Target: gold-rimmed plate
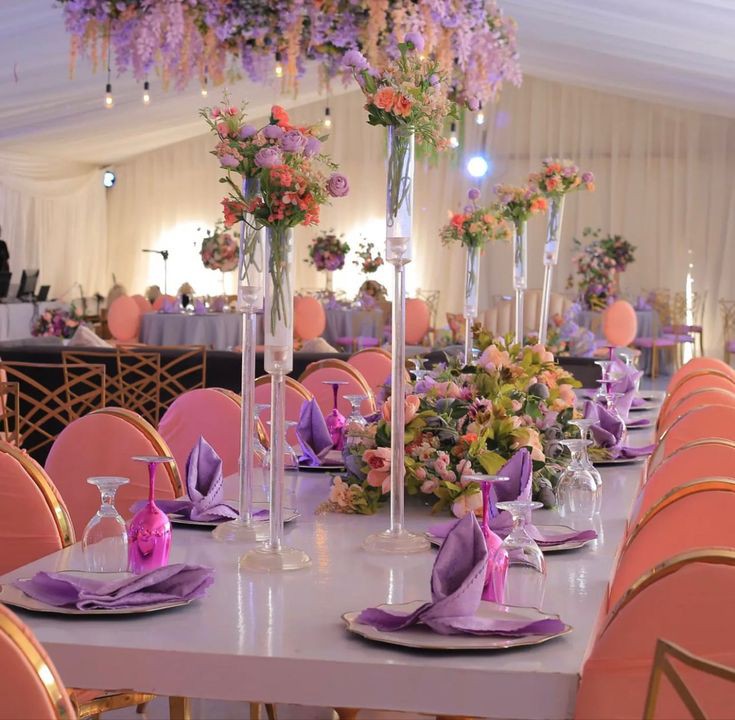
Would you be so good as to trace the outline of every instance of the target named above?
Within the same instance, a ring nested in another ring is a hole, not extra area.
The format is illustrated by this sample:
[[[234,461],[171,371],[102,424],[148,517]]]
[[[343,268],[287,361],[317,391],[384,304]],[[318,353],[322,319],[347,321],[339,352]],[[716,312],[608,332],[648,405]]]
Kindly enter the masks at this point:
[[[342,617],[348,631],[372,641],[392,645],[438,651],[494,651],[517,647],[537,645],[570,633],[573,628],[566,624],[562,632],[514,637],[484,635],[442,635],[433,631],[426,626],[418,625],[394,632],[387,632],[357,622],[360,611],[346,612]],[[546,619],[559,619],[558,615],[544,613],[538,609],[509,606],[486,602],[481,602],[476,615],[482,618],[504,620],[515,619],[529,623]],[[408,603],[378,606],[380,610],[409,614],[422,605],[424,601],[415,601]]]
[[[647,459],[648,455],[644,455],[631,458],[623,458],[607,459],[593,460],[593,465],[596,467],[602,467],[624,465],[638,464],[643,462]]]
[[[568,540],[552,544],[538,544],[544,554],[560,552],[582,548],[583,547],[594,540],[596,538],[589,538],[587,539],[581,539]],[[535,527],[547,538],[553,539],[554,535],[563,536],[575,532],[574,528],[563,525],[540,525],[534,523]],[[438,548],[443,544],[444,538],[425,533],[432,545]]]
[[[176,514],[170,513],[168,515],[170,522],[174,525],[197,527],[212,529],[228,521],[227,520],[213,521],[200,521],[192,520]],[[283,522],[288,523],[293,521],[300,517],[300,513],[293,508],[283,507]],[[256,511],[264,509],[268,509],[268,503],[262,502],[255,502],[252,507]],[[264,521],[267,522],[267,517]]]

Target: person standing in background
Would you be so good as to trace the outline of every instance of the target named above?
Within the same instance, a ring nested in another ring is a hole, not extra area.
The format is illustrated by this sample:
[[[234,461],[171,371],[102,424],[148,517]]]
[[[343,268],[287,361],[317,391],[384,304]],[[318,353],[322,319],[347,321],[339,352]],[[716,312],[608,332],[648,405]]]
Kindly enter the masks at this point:
[[[10,272],[9,261],[9,251],[6,242],[2,238],[2,229],[0,226],[0,272]]]

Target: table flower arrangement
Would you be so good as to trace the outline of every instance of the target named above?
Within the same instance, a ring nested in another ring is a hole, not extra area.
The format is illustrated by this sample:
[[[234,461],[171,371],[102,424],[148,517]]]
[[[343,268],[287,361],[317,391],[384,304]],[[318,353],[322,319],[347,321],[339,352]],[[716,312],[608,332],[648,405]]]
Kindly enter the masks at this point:
[[[575,190],[585,189],[589,191],[595,191],[594,173],[587,171],[581,171],[575,163],[569,159],[548,158],[543,159],[541,171],[529,174],[529,183],[532,188],[539,191],[549,198],[557,198]]]
[[[239,241],[229,232],[223,230],[222,223],[218,223],[213,234],[208,233],[202,242],[200,254],[204,268],[225,272],[229,272],[237,269],[239,254]]]
[[[311,241],[308,250],[309,257],[304,262],[313,266],[319,271],[328,271],[330,272],[344,268],[346,256],[350,249],[349,245],[341,239],[344,236],[337,236],[331,231],[318,236]]]
[[[362,273],[368,275],[376,272],[384,265],[384,261],[380,253],[374,254],[374,243],[370,242],[361,242],[356,253],[358,259],[353,260],[353,264],[361,269]]]
[[[74,335],[82,320],[82,319],[73,303],[68,310],[61,308],[56,308],[48,309],[41,313],[34,321],[31,330],[31,335],[35,337],[57,337],[68,339]]]
[[[433,504],[432,512],[450,511],[459,517],[482,506],[478,484],[462,479],[471,472],[495,473],[519,449],[525,447],[531,452],[534,468],[534,496],[549,504],[553,504],[552,490],[562,450],[558,440],[568,433],[567,424],[572,417],[575,398],[573,390],[579,383],[556,363],[552,354],[543,346],[506,345],[503,339],[488,336],[476,366],[463,366],[456,361],[434,370],[411,388],[405,400],[405,474],[407,494],[424,497]],[[336,512],[372,514],[386,501],[390,488],[390,402],[385,402],[380,413],[372,417],[365,433],[348,428],[347,444],[343,452],[346,472],[335,479],[324,509]]]
[[[476,203],[480,196],[480,190],[473,188],[468,193],[469,204],[465,206],[462,213],[449,213],[450,220],[440,231],[440,237],[443,244],[447,246],[454,244],[459,244],[466,248],[474,248],[482,250],[488,242],[498,240],[505,240],[510,238],[510,227],[504,219],[502,206],[495,204],[480,208]]]
[[[502,209],[502,215],[508,221],[520,225],[525,222],[533,215],[546,211],[548,207],[546,197],[538,188],[527,185],[521,186],[516,186],[508,184],[496,184],[493,190]]]

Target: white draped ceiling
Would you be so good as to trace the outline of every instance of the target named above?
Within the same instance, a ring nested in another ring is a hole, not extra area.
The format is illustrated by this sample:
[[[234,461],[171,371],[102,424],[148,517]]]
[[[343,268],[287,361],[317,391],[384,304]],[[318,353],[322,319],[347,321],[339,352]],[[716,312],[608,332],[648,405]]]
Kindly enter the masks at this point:
[[[502,0],[503,9],[518,20],[525,85],[521,90],[508,89],[483,133],[469,123],[465,152],[486,151],[495,164],[492,180],[520,181],[545,154],[568,154],[599,175],[598,193],[571,199],[564,228],[567,239],[588,223],[624,234],[639,246],[639,259],[623,282],[630,290],[657,286],[682,287],[692,251],[696,286],[709,292],[708,333],[712,342],[720,335],[716,297],[735,295],[727,269],[734,266],[732,244],[735,216],[729,169],[735,164],[735,43],[735,17],[730,0]],[[10,246],[12,270],[40,264],[43,278],[60,294],[76,280],[89,292],[108,289],[112,271],[135,289],[160,278],[160,258],[141,254],[141,248],[171,246],[171,284],[184,279],[212,285],[212,277],[192,263],[196,228],[215,219],[220,190],[197,109],[203,102],[198,89],[164,95],[152,77],[153,103],[144,108],[140,89],[130,77],[112,78],[116,102],[113,111],[102,108],[105,77],[80,60],[75,79],[68,76],[68,42],[58,7],[48,0],[2,0],[0,13],[0,222]],[[324,226],[379,239],[383,181],[381,132],[365,126],[358,96],[332,97],[336,126],[330,150],[352,178],[353,195],[324,214]],[[461,252],[438,249],[435,232],[447,209],[458,207],[468,182],[457,156],[418,178],[419,249],[412,275],[413,287],[442,288],[444,310],[458,308],[462,271]],[[312,74],[304,80],[299,98],[278,98],[277,89],[234,83],[232,95],[248,99],[253,115],[261,115],[274,98],[308,121],[319,120],[325,103]],[[485,297],[507,290],[507,249],[493,248],[485,258]],[[102,190],[100,168],[111,164],[118,170],[118,184],[111,192]],[[532,230],[532,258],[538,251],[543,222],[537,219]],[[318,282],[302,265],[301,282],[313,286]],[[541,282],[534,268],[531,284]],[[344,92],[336,82],[332,95]]]

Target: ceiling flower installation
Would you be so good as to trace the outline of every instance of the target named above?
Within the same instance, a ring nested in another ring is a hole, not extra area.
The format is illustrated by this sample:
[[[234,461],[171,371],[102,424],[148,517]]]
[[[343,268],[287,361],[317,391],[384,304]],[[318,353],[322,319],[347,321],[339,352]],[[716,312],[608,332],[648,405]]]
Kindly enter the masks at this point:
[[[242,74],[259,83],[281,78],[285,89],[295,91],[309,61],[318,63],[325,79],[343,74],[342,58],[347,50],[357,49],[364,53],[372,66],[380,69],[399,55],[398,44],[410,32],[420,32],[425,40],[424,53],[433,56],[449,79],[452,98],[474,110],[495,99],[506,81],[519,86],[521,79],[514,20],[505,16],[494,0],[261,0],[56,0],[63,10],[66,27],[72,37],[72,67],[80,54],[89,57],[94,65],[111,53],[114,68],[120,73],[131,72],[141,82],[158,71],[165,85],[172,84],[183,90],[191,81],[219,83]]]

